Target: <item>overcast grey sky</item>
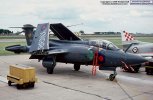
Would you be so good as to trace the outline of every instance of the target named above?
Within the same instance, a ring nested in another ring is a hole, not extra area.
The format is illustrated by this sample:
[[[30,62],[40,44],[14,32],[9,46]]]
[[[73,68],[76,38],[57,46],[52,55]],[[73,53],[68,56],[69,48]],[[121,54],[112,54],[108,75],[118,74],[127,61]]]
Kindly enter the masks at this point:
[[[71,25],[76,24],[83,23],[83,25],[79,25],[74,27],[70,27],[71,30],[76,31],[84,30],[85,32],[90,33],[100,31],[121,31],[125,30],[131,32],[138,32],[153,33],[153,5],[119,5],[114,6],[110,5],[108,6],[102,5],[99,0],[0,0],[0,28],[7,28],[11,26],[21,26],[24,24],[28,24],[28,23],[32,24],[36,26],[39,23],[47,23],[45,22],[53,23],[57,23],[61,22],[65,25]]]

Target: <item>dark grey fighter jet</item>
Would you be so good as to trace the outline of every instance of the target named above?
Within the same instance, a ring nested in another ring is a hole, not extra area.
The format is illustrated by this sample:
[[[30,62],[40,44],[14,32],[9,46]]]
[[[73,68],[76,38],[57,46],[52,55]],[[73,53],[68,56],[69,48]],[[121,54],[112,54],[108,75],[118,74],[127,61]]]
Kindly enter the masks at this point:
[[[127,53],[125,53],[119,49],[114,46],[110,46],[113,48],[110,48],[106,49],[91,45],[87,41],[83,41],[77,40],[79,41],[58,40],[53,40],[49,41],[49,24],[47,23],[45,24],[40,24],[38,25],[29,51],[31,54],[30,60],[31,59],[35,59],[42,60],[42,63],[45,68],[47,68],[47,72],[50,74],[53,73],[53,70],[56,64],[56,62],[70,63],[74,64],[74,68],[77,72],[80,68],[80,65],[91,65],[93,64],[93,60],[96,59],[98,60],[97,63],[98,64],[100,69],[105,70],[113,70],[114,72],[114,74],[110,75],[110,80],[112,80],[115,78],[116,74],[116,67],[120,66],[124,63],[122,62],[129,64],[136,64],[141,63],[146,61],[145,59],[139,56],[134,55]],[[98,55],[95,59],[94,55],[96,52]]]
[[[48,23],[44,23],[46,24],[38,24],[37,28],[33,37],[32,43],[31,45],[26,47],[28,52],[30,52],[31,56],[30,59],[35,59],[42,60],[42,65],[46,68],[48,73],[51,74],[52,74],[55,66],[56,66],[56,62],[70,63],[74,64],[74,68],[77,72],[80,68],[80,65],[93,65],[93,62],[96,61],[94,64],[98,65],[100,70],[109,70],[114,71],[114,73],[110,75],[109,79],[111,80],[115,80],[114,79],[117,74],[116,71],[116,67],[120,66],[124,63],[132,65],[142,63],[146,61],[145,59],[139,56],[128,53],[126,53],[119,49],[114,45],[110,42],[102,41],[97,44],[96,43],[95,41],[84,41],[77,38],[74,41],[73,39],[74,37],[73,36],[70,38],[66,40],[63,37],[63,40],[50,40],[49,42],[49,27],[53,27]],[[8,46],[6,49],[10,49]]]

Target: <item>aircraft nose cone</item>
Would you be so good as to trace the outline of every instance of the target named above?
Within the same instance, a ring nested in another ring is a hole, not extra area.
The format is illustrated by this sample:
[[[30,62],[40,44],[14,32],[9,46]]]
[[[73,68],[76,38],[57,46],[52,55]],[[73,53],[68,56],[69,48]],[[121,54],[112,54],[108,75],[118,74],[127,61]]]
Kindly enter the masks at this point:
[[[125,56],[125,62],[128,64],[138,64],[143,63],[148,61],[143,57],[136,55],[128,53],[126,53]]]

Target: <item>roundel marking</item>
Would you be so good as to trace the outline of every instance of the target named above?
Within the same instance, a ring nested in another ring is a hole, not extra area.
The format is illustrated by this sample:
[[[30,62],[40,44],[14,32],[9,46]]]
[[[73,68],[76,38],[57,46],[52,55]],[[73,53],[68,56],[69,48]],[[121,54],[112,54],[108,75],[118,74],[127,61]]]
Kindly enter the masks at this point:
[[[98,57],[99,61],[102,62],[104,61],[104,57],[102,55]]]
[[[135,47],[131,50],[135,53],[139,52],[138,51],[138,49],[139,48]]]
[[[99,66],[100,65],[104,63],[105,63],[105,55],[100,52],[98,52],[98,57],[97,58]]]
[[[41,30],[42,31],[48,26],[46,25],[42,25]]]

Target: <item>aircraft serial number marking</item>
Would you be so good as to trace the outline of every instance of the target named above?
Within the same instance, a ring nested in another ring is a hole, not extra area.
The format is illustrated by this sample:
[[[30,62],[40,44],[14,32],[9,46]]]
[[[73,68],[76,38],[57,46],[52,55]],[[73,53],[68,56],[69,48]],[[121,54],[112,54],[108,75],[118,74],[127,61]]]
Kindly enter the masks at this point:
[[[40,34],[40,38],[38,42],[38,50],[43,50],[44,48],[45,43],[45,39],[46,33],[45,32],[41,32]]]

